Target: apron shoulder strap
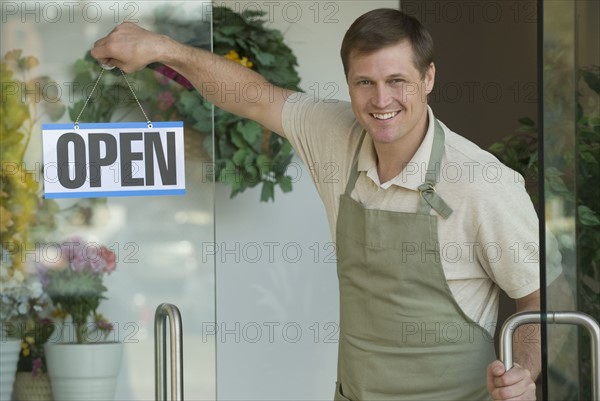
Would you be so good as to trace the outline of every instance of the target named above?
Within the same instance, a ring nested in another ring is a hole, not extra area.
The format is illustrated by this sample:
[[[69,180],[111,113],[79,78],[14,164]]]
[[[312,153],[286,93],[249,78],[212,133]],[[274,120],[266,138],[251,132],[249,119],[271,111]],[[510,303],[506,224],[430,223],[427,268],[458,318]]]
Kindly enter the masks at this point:
[[[358,168],[358,156],[362,147],[362,144],[366,135],[366,130],[363,130],[362,134],[357,147],[354,157],[354,162],[350,171],[350,175],[344,192],[346,196],[350,197],[351,193],[354,188],[359,175]]]
[[[359,175],[358,168],[358,161],[356,161],[353,165],[352,170],[351,168],[350,176],[347,183],[345,191],[345,195],[350,197],[351,193],[352,192],[354,188]]]
[[[443,156],[445,140],[445,134],[438,120],[435,118],[434,137],[431,152],[424,183],[418,187],[420,195],[419,204],[417,213],[428,215],[432,208],[441,216],[445,219],[449,217],[453,211],[449,205],[436,193],[435,189],[440,173],[442,156]]]

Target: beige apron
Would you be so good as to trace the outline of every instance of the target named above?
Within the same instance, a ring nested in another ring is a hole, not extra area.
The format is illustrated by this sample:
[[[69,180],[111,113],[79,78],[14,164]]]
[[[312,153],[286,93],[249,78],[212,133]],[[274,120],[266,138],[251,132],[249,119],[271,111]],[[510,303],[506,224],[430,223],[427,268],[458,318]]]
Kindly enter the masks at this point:
[[[337,386],[335,400],[489,400],[486,388],[486,367],[495,357],[493,343],[487,331],[467,317],[457,304],[449,288],[441,265],[437,229],[437,216],[429,214],[432,208],[445,219],[453,212],[435,191],[444,147],[444,133],[439,123],[435,121],[434,139],[425,183],[419,187],[421,194],[417,214],[367,209],[350,197],[358,176],[356,164],[341,199],[337,225],[338,271],[340,290],[340,330]]]

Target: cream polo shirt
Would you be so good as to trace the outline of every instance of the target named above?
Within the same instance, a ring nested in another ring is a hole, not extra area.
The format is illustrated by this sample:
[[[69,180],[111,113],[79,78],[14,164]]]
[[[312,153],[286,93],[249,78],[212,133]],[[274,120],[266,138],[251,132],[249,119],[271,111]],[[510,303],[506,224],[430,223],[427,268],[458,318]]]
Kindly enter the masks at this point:
[[[436,191],[454,211],[447,220],[438,216],[438,233],[441,262],[451,292],[465,314],[493,334],[497,318],[499,287],[513,298],[521,298],[539,289],[538,220],[530,198],[525,190],[523,178],[519,174],[500,163],[495,157],[441,124],[445,134],[445,147]],[[358,146],[364,130],[354,116],[350,103],[342,101],[318,101],[305,94],[296,94],[288,99],[281,114],[284,133],[309,170],[325,207],[332,235],[335,240],[340,195],[344,192],[354,162],[358,156],[359,177],[351,196],[366,208],[416,213],[419,197],[417,188],[424,180],[433,140],[433,112],[428,108],[430,124],[425,138],[414,156],[398,176],[386,183],[380,183],[376,169],[377,158],[371,138],[367,134],[359,150]],[[420,244],[406,244],[405,252],[420,252]],[[550,263],[560,266],[560,255]]]

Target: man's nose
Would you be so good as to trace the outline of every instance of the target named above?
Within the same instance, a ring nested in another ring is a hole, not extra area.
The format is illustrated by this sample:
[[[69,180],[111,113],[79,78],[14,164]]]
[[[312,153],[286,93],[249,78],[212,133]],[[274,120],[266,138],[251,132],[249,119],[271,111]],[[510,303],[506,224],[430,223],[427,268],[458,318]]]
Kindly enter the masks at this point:
[[[373,105],[381,109],[383,109],[387,106],[392,102],[392,94],[390,89],[385,85],[377,85],[374,91],[372,101]]]

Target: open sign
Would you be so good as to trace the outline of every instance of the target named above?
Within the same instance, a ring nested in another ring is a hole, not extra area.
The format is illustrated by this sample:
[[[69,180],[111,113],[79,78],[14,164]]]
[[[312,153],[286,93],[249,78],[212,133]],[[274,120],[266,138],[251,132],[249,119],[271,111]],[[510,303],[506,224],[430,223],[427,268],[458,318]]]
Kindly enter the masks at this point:
[[[154,122],[151,129],[146,122],[133,123],[94,123],[80,124],[77,130],[72,124],[46,124],[42,125],[44,168],[44,190],[46,198],[74,198],[130,196],[179,195],[185,194],[185,180],[183,122]]]

